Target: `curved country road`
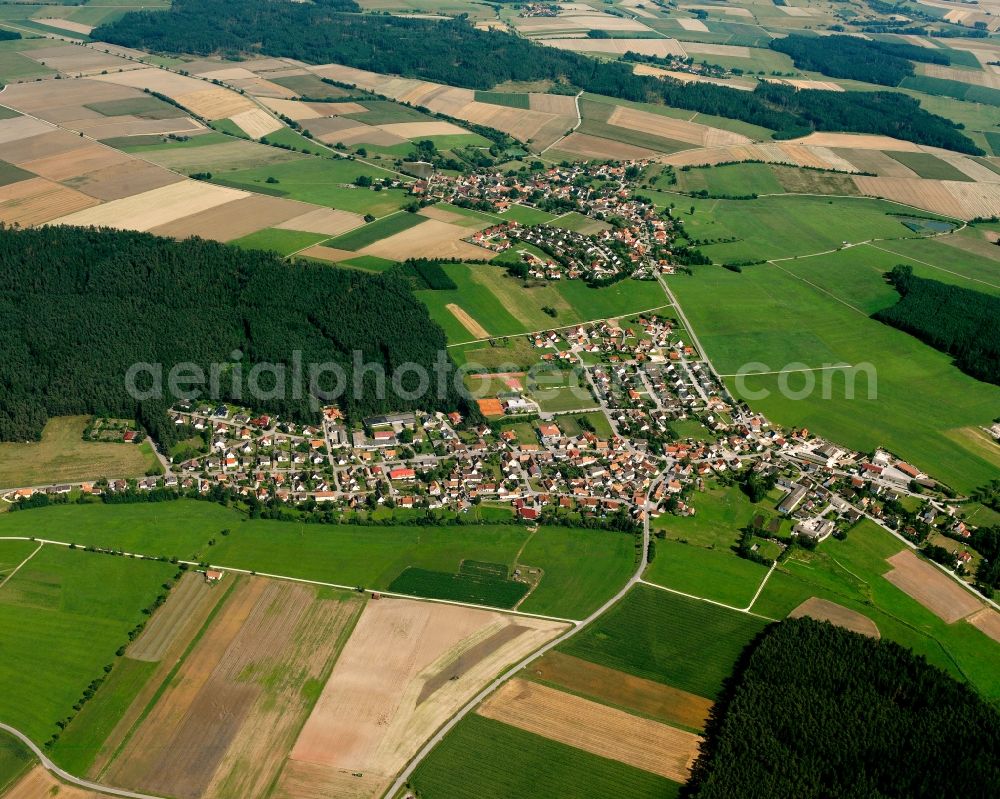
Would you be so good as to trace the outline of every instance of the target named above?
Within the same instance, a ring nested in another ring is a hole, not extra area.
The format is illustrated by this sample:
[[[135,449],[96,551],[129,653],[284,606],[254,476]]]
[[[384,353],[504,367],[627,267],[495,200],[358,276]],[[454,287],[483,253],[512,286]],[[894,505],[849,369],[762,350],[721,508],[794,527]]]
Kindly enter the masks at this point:
[[[18,730],[0,721],[0,731],[8,733],[19,740],[34,753],[44,768],[62,780],[67,783],[86,790],[127,799],[162,799],[151,795],[105,786],[77,778],[62,769],[52,762],[44,752],[25,735]]]

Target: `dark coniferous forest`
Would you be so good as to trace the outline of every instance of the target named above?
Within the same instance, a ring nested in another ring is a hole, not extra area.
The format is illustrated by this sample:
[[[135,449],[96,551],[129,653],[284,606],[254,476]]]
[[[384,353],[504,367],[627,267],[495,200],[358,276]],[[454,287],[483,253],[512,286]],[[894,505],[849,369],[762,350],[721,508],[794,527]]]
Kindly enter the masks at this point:
[[[300,350],[303,364],[334,362],[344,365],[351,382],[354,349],[389,372],[407,361],[430,366],[447,341],[401,278],[300,263],[291,265],[271,253],[244,250],[195,239],[179,242],[142,233],[51,226],[30,230],[0,230],[0,407],[0,441],[37,439],[48,416],[89,413],[136,417],[161,444],[170,445],[176,435],[164,412],[171,398],[135,401],[126,390],[125,373],[134,362],[164,363],[164,378],[175,363],[192,362],[199,365],[240,363],[244,386],[253,363],[291,364],[294,352]],[[367,374],[359,398],[349,390],[341,404],[354,417],[417,407],[446,410],[465,407],[450,379],[448,394],[407,401],[389,389],[380,397],[373,374]],[[309,380],[305,372],[304,396],[258,400],[254,407],[303,419],[319,419],[308,398]],[[222,393],[230,392],[233,368],[225,368],[219,381]],[[259,384],[266,389],[275,386],[269,372],[259,371]],[[329,376],[318,384],[324,391],[334,387]],[[415,388],[414,375],[409,375],[403,387]],[[148,387],[148,378],[140,374],[139,386]]]
[[[691,799],[771,799],[775,797],[877,799],[930,799],[995,796],[1000,774],[1000,715],[970,689],[894,642],[873,639],[824,623],[801,617],[770,626],[747,650],[728,690],[713,710],[702,752],[681,795]]]
[[[572,52],[545,47],[506,32],[477,30],[463,17],[447,21],[406,18],[379,14],[359,14],[354,0],[318,0],[309,4],[277,0],[175,0],[170,11],[136,11],[94,30],[97,40],[155,51],[236,56],[251,54],[289,57],[316,64],[336,63],[377,72],[415,77],[468,88],[489,89],[505,81],[553,80],[578,89],[633,101],[664,102],[672,106],[736,119],[774,130],[779,138],[790,138],[818,130],[844,130],[885,135],[974,154],[983,152],[951,121],[923,110],[915,99],[897,92],[796,91],[793,87],[762,83],[753,93],[707,83],[689,83],[634,75],[629,62],[603,62]]]
[[[900,299],[894,306],[874,313],[874,318],[913,335],[929,345],[954,357],[956,365],[966,373],[980,380],[1000,385],[1000,298],[967,288],[915,276],[908,265],[899,265],[888,274],[888,278],[900,294]]]

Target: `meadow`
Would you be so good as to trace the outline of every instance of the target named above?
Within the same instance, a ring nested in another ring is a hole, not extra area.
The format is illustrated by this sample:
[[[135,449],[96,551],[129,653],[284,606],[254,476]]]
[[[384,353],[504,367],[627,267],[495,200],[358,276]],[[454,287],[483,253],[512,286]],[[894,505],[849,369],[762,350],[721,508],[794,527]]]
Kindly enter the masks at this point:
[[[756,613],[780,619],[809,597],[818,596],[863,614],[876,623],[881,635],[909,648],[958,679],[967,681],[994,705],[1000,704],[1000,645],[964,620],[948,624],[883,577],[891,568],[886,559],[907,548],[903,543],[867,519],[850,531],[845,542],[829,538],[815,553],[798,549],[772,575],[752,609]]]
[[[705,491],[693,493],[688,500],[697,512],[691,516],[676,516],[665,513],[652,521],[653,528],[665,530],[667,538],[688,542],[699,547],[726,550],[736,544],[741,530],[751,521],[756,514],[774,515],[775,503],[766,498],[755,505],[738,486],[721,486],[711,482]]]
[[[163,555],[268,573],[354,586],[386,589],[409,567],[451,574],[458,573],[464,560],[498,563],[512,569],[517,561],[542,570],[545,576],[522,609],[540,614],[581,617],[610,597],[627,579],[634,565],[634,539],[629,535],[599,530],[543,527],[531,535],[524,526],[504,524],[422,526],[313,525],[267,520],[249,520],[237,511],[204,501],[181,500],[172,502],[111,505],[58,506],[0,516],[0,536],[30,536],[159,556]]]
[[[877,374],[876,396],[870,399],[868,378],[858,375],[851,400],[843,372],[756,375],[745,379],[743,386],[730,377],[730,387],[778,424],[804,427],[862,452],[883,445],[961,491],[968,491],[995,476],[1000,461],[958,434],[965,428],[986,423],[996,415],[1000,390],[963,374],[944,355],[904,333],[868,318],[881,300],[895,301],[877,273],[904,259],[881,252],[876,270],[867,263],[870,252],[852,249],[833,256],[749,267],[740,274],[705,267],[670,283],[711,360],[722,375],[734,375],[747,363],[757,372],[820,367],[833,364],[872,364]],[[815,377],[815,391],[801,392]]]
[[[347,211],[383,216],[399,209],[406,201],[406,192],[401,189],[388,189],[378,192],[352,185],[355,178],[364,175],[376,180],[395,177],[394,173],[356,161],[314,157],[303,157],[282,163],[227,172],[224,177],[214,177],[213,182],[230,187],[294,199]]]
[[[748,163],[740,163],[708,167],[698,167],[687,169],[678,169],[676,173],[678,190],[689,192],[707,191],[711,195],[738,195],[783,193],[784,189],[768,164]],[[678,198],[677,203],[683,204],[683,198]]]
[[[767,567],[739,557],[728,549],[711,549],[669,540],[657,542],[655,558],[646,571],[645,579],[656,584],[740,608],[748,606],[768,571]]]
[[[881,200],[778,195],[750,200],[732,200],[675,198],[687,236],[701,240],[735,240],[701,246],[702,252],[717,263],[791,258],[838,248],[845,242],[855,243],[876,238],[883,239],[911,238],[915,235],[888,213],[899,213],[902,207]]]
[[[592,797],[614,796],[623,799],[669,799],[676,796],[680,786],[669,780],[478,715],[469,715],[458,724],[413,774],[411,783],[423,799],[504,799],[515,796],[521,799],[548,799],[555,796],[565,799],[588,799]]]
[[[561,645],[559,650],[573,656],[644,678],[667,684],[709,699],[717,697],[724,679],[728,677],[741,651],[766,624],[763,619],[641,584],[634,587],[621,601],[594,623]]]
[[[307,232],[274,228],[266,228],[236,239],[227,243],[247,249],[254,249],[274,251],[283,256],[287,256],[309,247],[327,239],[327,235]]]
[[[34,761],[34,756],[20,741],[4,733],[0,733],[0,794],[4,793],[11,785],[24,774]]]
[[[411,567],[407,568],[389,584],[388,589],[393,592],[505,608],[513,608],[528,590],[527,584],[508,579],[506,567],[498,563],[503,573],[491,573],[469,567],[467,562],[462,562],[457,573],[436,571]]]
[[[329,240],[325,244],[333,248],[355,251],[395,234],[416,226],[424,221],[423,217],[413,213],[399,212],[378,219],[354,230]]]
[[[140,611],[154,600],[163,582],[173,575],[177,567],[158,562],[129,560],[46,545],[0,591],[0,638],[3,642],[4,656],[0,661],[0,680],[7,688],[0,695],[0,719],[14,726],[40,744],[57,731],[54,723],[73,713],[72,707],[92,680],[104,676],[103,666],[115,662],[115,651],[128,641],[127,634],[143,617]],[[39,652],[49,652],[50,657],[39,657]]]
[[[24,443],[6,442],[0,443],[0,487],[16,487],[84,480],[94,480],[102,477],[115,478],[139,477],[151,470],[159,470],[159,463],[147,441],[138,445],[121,443],[84,441],[82,437],[90,417],[53,417],[46,425],[40,442]]]

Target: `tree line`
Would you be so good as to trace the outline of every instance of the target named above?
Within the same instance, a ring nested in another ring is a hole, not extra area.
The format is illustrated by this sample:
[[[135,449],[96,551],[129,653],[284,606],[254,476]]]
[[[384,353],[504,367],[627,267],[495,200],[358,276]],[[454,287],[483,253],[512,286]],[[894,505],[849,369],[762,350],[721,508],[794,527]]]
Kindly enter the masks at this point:
[[[674,79],[635,75],[628,62],[604,62],[576,53],[543,46],[507,32],[477,29],[463,16],[443,21],[358,13],[353,0],[322,0],[312,3],[265,2],[261,0],[175,0],[169,12],[138,10],[97,28],[92,36],[103,41],[155,51],[238,57],[250,54],[289,57],[311,63],[335,63],[386,74],[396,74],[485,91],[505,81],[553,80],[559,85],[633,101],[662,103],[698,112],[736,119],[776,131],[779,137],[790,138],[818,130],[845,130],[886,135],[974,154],[983,153],[952,121],[925,111],[912,97],[896,92],[854,92],[798,91],[793,87],[762,83],[753,93],[708,83],[683,83]]]
[[[773,50],[789,55],[797,68],[822,73],[831,77],[853,79],[888,86],[898,86],[903,79],[914,75],[913,61],[949,66],[952,60],[944,51],[901,42],[895,43],[863,39],[852,36],[810,36],[793,34],[786,37],[771,40],[769,47]]]
[[[0,229],[0,370],[0,440],[36,440],[49,416],[76,414],[134,417],[164,446],[174,445],[179,434],[164,412],[176,400],[167,377],[173,365],[190,362],[209,374],[210,364],[218,364],[219,398],[239,400],[237,393],[247,391],[254,364],[273,363],[285,372],[285,380],[270,370],[257,370],[257,381],[263,396],[246,400],[256,408],[303,421],[319,419],[310,391],[335,391],[338,378],[329,371],[310,381],[309,364],[335,364],[343,370],[349,388],[338,402],[351,418],[417,408],[470,411],[449,378],[446,391],[408,400],[389,385],[378,391],[378,376],[370,370],[354,375],[355,355],[391,374],[400,365],[411,361],[429,369],[446,345],[446,338],[400,276],[375,275],[301,262],[289,264],[272,253],[243,250],[199,239],[179,241],[134,232],[65,227],[26,230]],[[162,398],[144,398],[154,386],[155,369],[139,369],[135,383],[141,394],[127,391],[125,374],[135,363],[162,364]],[[407,374],[400,385],[408,392],[419,388],[418,375]],[[293,392],[296,358],[302,365],[301,392]],[[288,387],[282,397],[275,390],[280,382]],[[176,387],[181,393],[193,386],[182,384]]]
[[[966,373],[980,380],[1000,385],[1000,324],[1000,298],[967,288],[915,276],[909,265],[897,265],[886,276],[901,296],[897,304],[873,314],[873,318],[911,334],[927,344],[954,357],[956,365]]]
[[[1000,714],[969,688],[893,641],[874,639],[808,618],[788,619],[765,630],[744,652],[707,725],[705,743],[680,796],[690,799],[795,797],[799,799],[905,797],[909,799],[995,795],[1000,763]]]

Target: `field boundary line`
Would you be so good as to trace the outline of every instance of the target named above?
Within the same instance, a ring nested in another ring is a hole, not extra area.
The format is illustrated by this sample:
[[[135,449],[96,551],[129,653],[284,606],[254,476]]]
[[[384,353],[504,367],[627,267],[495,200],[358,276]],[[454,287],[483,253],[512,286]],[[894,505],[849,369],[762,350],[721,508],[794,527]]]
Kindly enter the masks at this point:
[[[724,608],[733,611],[756,617],[771,622],[777,622],[778,620],[752,611],[748,609],[740,608],[707,598],[684,592],[642,579],[638,583],[691,599],[704,602]],[[761,590],[769,575],[768,573],[765,577],[758,591]],[[752,607],[752,603],[747,607]]]
[[[4,587],[44,546],[44,542],[40,542],[35,550],[30,554],[7,575],[0,583],[0,590]]]
[[[981,283],[990,287],[1000,289],[1000,284],[996,284],[980,279],[971,277],[919,259],[908,256],[874,244],[870,244],[876,249],[918,263],[933,269],[938,270],[957,277],[974,282]]]
[[[127,799],[161,799],[161,797],[102,785],[75,777],[58,766],[29,738],[19,730],[0,721],[0,730],[5,732],[20,740],[38,759],[42,767],[64,782],[86,790]]]
[[[819,367],[807,367],[795,369],[789,369],[761,372],[757,372],[747,373],[741,376],[772,375],[833,370],[854,368],[853,364],[841,364],[827,365]],[[734,374],[720,374],[719,377],[741,377],[739,372]]]

